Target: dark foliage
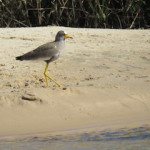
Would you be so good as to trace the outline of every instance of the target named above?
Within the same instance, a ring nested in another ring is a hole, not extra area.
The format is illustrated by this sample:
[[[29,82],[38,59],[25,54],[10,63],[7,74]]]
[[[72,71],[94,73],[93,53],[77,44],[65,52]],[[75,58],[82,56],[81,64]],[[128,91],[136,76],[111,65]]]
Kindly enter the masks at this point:
[[[150,2],[147,0],[16,0],[18,1],[12,0],[0,0],[0,16],[1,20],[0,23],[0,27],[22,27],[39,26],[56,25],[74,27],[97,28],[117,28],[121,29],[130,28],[150,28]]]

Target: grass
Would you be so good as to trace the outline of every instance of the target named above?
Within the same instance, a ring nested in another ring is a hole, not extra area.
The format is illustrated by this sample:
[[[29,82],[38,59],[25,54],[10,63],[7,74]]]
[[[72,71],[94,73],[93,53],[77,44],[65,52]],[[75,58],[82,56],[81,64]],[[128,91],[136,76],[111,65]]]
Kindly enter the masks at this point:
[[[21,0],[17,1],[11,0],[0,0],[0,15],[1,20],[0,23],[0,27],[25,27],[38,26],[57,25],[74,27],[95,28],[117,28],[121,29],[130,28],[130,29],[137,28],[150,28],[150,7],[147,0],[50,0],[52,1],[46,0]]]

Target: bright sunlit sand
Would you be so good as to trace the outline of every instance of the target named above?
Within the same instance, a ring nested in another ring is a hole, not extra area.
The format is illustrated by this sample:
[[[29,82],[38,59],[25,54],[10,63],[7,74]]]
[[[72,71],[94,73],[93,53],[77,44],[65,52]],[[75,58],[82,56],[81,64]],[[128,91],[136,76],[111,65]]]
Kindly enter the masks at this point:
[[[53,133],[66,130],[81,129],[99,126],[99,129],[112,128],[136,127],[150,124],[150,30],[119,30],[97,29],[85,29],[58,27],[49,26],[51,27],[29,28],[0,28],[0,76],[1,80],[0,87],[0,136],[9,136],[27,134],[33,134],[45,132]],[[15,57],[22,55],[49,41],[53,41],[56,34],[60,30],[64,30],[74,38],[66,41],[66,47],[61,57],[55,62],[49,63],[49,74],[59,82],[63,86],[67,88],[62,90],[52,82],[50,83],[51,87],[47,89],[43,75],[45,64],[44,62],[32,62],[28,61],[20,62],[15,60]]]

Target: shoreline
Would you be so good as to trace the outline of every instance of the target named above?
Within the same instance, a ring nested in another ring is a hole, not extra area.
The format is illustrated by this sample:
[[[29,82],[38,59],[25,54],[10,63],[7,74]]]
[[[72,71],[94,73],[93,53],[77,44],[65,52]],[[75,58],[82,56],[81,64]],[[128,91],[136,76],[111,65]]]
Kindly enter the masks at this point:
[[[117,132],[123,130],[131,130],[141,128],[150,128],[150,124],[148,119],[140,121],[135,121],[131,123],[127,122],[123,126],[123,123],[119,123],[119,126],[115,121],[114,125],[111,121],[111,125],[109,124],[108,126],[108,123],[96,125],[90,126],[91,125],[83,127],[79,126],[74,128],[63,129],[59,129],[48,131],[39,132],[27,133],[18,133],[7,135],[2,135],[0,136],[0,140],[11,140],[22,139],[38,137],[49,137],[66,136],[77,135],[87,133],[89,134],[95,132],[93,133],[105,132],[109,132],[107,131],[113,132],[111,131]]]

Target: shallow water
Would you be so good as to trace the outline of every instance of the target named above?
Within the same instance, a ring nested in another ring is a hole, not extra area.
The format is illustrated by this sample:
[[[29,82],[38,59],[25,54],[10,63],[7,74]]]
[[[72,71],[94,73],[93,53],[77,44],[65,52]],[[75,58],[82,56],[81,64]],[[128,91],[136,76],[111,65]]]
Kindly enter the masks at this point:
[[[65,136],[63,135],[40,137],[32,137],[16,139],[14,140],[1,138],[0,141],[0,150],[150,150],[150,127],[140,127],[138,128],[128,129],[110,130],[106,130],[98,132],[99,131],[93,132],[89,132],[77,134],[70,134]]]

